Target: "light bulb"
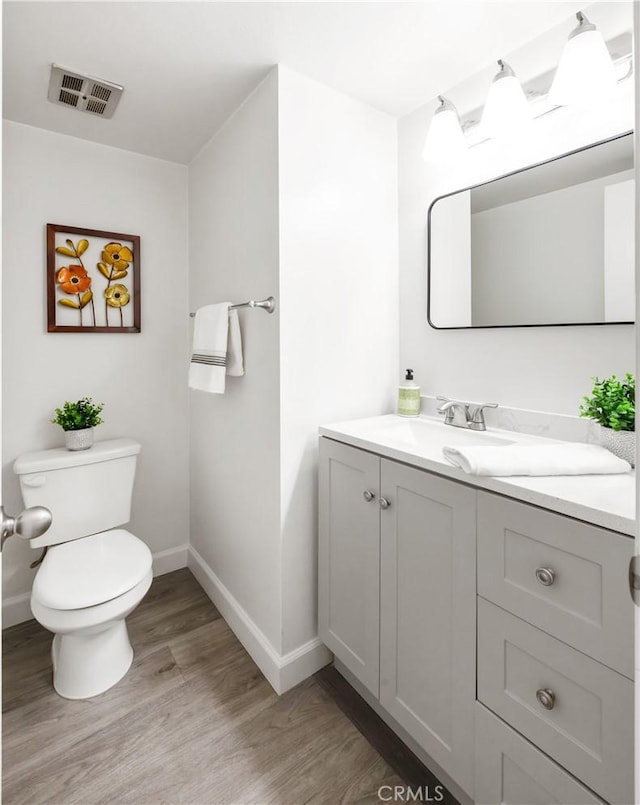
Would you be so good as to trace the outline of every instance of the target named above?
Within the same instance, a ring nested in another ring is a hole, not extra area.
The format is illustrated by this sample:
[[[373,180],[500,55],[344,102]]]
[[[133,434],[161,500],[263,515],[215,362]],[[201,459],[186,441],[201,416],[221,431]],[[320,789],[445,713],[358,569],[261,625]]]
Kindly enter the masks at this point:
[[[596,28],[580,11],[576,16],[579,22],[578,26],[572,31],[566,44],[549,93],[549,101],[556,106],[572,105],[587,106],[596,104],[612,92],[617,83],[614,64],[601,34]]]
[[[442,96],[438,96],[441,105],[436,109],[429,128],[422,156],[425,161],[431,163],[450,162],[461,156],[468,148],[461,128],[458,114],[454,105]]]
[[[503,61],[499,59],[500,70],[494,78],[488,93],[481,120],[481,131],[484,136],[498,139],[517,135],[525,131],[530,125],[533,119],[532,112],[521,85],[511,67]]]

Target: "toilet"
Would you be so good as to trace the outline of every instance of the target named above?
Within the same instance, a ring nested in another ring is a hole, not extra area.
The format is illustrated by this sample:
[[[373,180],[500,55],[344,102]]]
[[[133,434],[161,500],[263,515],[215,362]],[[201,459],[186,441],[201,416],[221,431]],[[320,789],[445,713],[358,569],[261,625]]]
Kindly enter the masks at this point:
[[[43,505],[51,511],[53,520],[49,530],[29,542],[33,548],[49,547],[35,577],[31,597],[31,611],[39,623],[54,634],[52,646],[53,684],[58,694],[68,699],[83,699],[98,695],[116,684],[127,672],[132,663],[133,651],[128,635],[125,619],[142,600],[152,582],[152,557],[149,548],[137,537],[120,527],[129,521],[136,463],[141,444],[131,439],[122,438],[97,442],[87,451],[70,451],[58,448],[23,454],[14,462],[14,472],[18,475],[25,507]]]

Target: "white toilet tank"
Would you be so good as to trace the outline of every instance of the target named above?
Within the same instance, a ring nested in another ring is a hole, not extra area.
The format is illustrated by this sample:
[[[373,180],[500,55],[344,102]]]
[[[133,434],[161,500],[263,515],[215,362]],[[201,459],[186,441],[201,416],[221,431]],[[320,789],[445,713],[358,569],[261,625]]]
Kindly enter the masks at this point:
[[[22,495],[26,507],[38,505],[45,506],[52,512],[53,520],[51,527],[41,536],[29,542],[35,548],[69,541],[123,525],[130,520],[131,503],[137,456],[141,448],[135,440],[122,438],[97,442],[87,451],[70,451],[62,447],[24,454],[14,462],[14,472],[19,476]]]

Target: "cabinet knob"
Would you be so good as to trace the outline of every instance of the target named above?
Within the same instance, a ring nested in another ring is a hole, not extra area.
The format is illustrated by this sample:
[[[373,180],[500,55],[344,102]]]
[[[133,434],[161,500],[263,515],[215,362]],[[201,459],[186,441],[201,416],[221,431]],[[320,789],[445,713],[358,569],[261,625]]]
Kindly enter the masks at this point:
[[[363,492],[363,496],[366,502],[371,502],[375,497],[375,492],[374,492],[370,490],[366,490]]]
[[[388,509],[391,505],[389,501],[385,498],[380,496],[379,501],[379,505],[381,509]]]
[[[544,567],[538,567],[535,572],[536,577],[540,584],[544,586],[550,586],[554,584],[556,578],[556,574],[554,570],[550,568]]]
[[[536,692],[536,697],[538,701],[545,709],[550,710],[554,709],[555,705],[556,698],[554,692],[548,688],[538,689]]]

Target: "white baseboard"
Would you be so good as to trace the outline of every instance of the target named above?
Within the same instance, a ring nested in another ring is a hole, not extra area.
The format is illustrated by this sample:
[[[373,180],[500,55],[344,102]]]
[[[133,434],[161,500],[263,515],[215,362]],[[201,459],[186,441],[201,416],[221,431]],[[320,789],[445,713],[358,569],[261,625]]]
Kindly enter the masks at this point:
[[[153,554],[153,573],[154,577],[160,576],[165,574],[182,568],[187,567],[188,544],[184,544],[177,547],[164,550]]]
[[[30,606],[30,591],[3,599],[2,605],[2,628],[13,626],[33,618]],[[187,566],[187,560],[188,546],[186,544],[159,552],[153,554],[153,573],[154,577],[160,576],[173,571]]]
[[[4,628],[18,624],[33,618],[30,606],[30,592],[20,594],[3,599],[2,606],[2,628]]]
[[[332,654],[318,638],[313,639],[291,652],[281,656],[248,614],[195,549],[191,545],[188,550],[188,561],[187,565],[227,623],[253,659],[276,692],[282,694],[332,661]]]
[[[275,691],[282,694],[296,685],[333,661],[333,654],[320,639],[316,637],[294,650],[280,657],[280,690]]]

